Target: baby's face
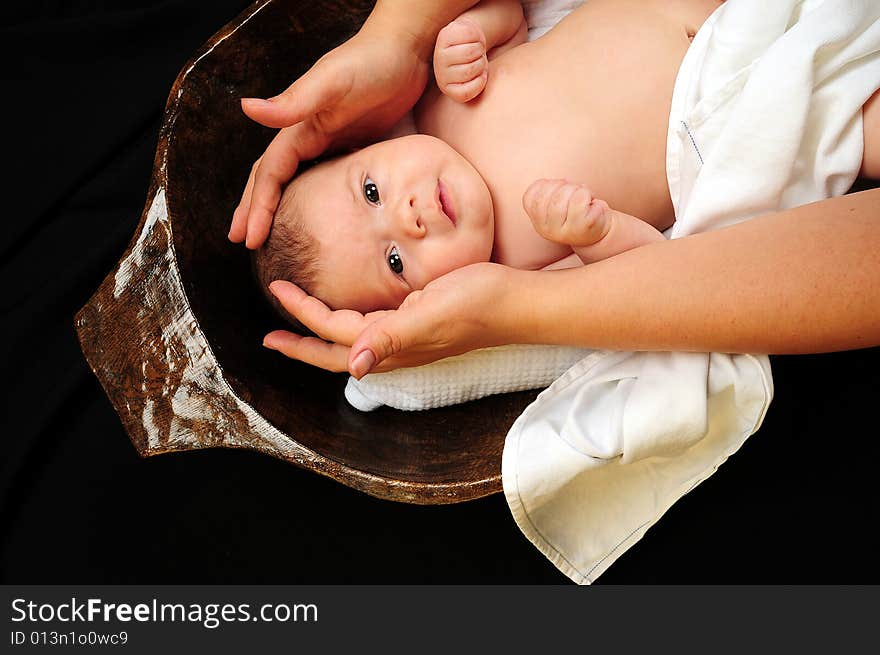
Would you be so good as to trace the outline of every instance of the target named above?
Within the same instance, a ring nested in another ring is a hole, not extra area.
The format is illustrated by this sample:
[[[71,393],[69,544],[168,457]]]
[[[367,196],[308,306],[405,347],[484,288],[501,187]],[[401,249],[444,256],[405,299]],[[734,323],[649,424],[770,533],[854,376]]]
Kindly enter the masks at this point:
[[[490,193],[480,174],[456,151],[441,140],[425,135],[413,135],[381,142],[319,166],[303,175],[295,194],[305,228],[317,239],[319,253],[318,274],[314,293],[333,309],[346,308],[364,312],[397,307],[411,291],[421,289],[434,279],[456,268],[491,259],[494,233],[494,216]]]

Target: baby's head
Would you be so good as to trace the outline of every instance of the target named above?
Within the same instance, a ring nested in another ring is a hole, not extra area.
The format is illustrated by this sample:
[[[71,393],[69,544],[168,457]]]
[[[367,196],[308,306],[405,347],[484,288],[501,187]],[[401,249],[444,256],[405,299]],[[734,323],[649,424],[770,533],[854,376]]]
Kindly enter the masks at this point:
[[[285,189],[267,242],[254,254],[254,268],[263,292],[274,279],[290,280],[334,309],[346,308],[364,312],[398,307],[409,293],[450,271],[475,262],[490,261],[494,235],[494,214],[490,193],[480,174],[460,154],[443,141],[427,135],[411,135],[378,143],[317,165],[298,175]]]

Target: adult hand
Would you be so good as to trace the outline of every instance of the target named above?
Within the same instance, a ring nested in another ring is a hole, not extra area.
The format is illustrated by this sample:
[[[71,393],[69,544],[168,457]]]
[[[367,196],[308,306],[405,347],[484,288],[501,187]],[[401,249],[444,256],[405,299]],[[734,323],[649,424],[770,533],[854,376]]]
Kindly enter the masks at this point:
[[[429,283],[424,289],[412,292],[398,309],[363,314],[350,310],[330,310],[325,304],[286,281],[274,281],[269,288],[289,312],[321,338],[299,336],[287,331],[275,331],[265,336],[264,345],[288,356],[331,371],[348,371],[358,379],[369,372],[382,372],[401,367],[417,366],[479,348],[514,342],[517,324],[515,312],[510,311],[515,287],[513,279],[519,272],[497,264],[477,263],[455,270]]]
[[[356,35],[324,56],[280,95],[269,99],[242,98],[242,109],[252,119],[266,126],[282,128],[252,168],[240,202],[234,213],[229,238],[233,242],[245,241],[248,248],[257,248],[265,241],[285,183],[293,176],[300,161],[318,156],[329,146],[339,147],[356,143],[387,133],[418,100],[427,83],[429,67],[422,44],[393,32],[382,23],[368,21]]]

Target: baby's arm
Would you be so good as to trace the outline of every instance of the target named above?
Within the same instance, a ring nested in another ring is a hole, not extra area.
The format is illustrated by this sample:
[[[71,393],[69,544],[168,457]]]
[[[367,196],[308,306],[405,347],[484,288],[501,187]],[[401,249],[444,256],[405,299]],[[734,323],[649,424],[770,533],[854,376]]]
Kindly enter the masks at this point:
[[[436,82],[441,92],[459,102],[467,102],[481,93],[488,79],[488,61],[508,49],[526,41],[527,28],[520,0],[484,0],[442,29],[438,35],[435,47],[433,63]]]
[[[664,236],[649,223],[627,214],[610,209],[605,201],[595,198],[586,187],[563,180],[538,180],[529,187],[523,197],[523,206],[530,218],[536,231],[543,237],[551,241],[570,245],[584,264],[601,260],[642,245],[665,240]]]

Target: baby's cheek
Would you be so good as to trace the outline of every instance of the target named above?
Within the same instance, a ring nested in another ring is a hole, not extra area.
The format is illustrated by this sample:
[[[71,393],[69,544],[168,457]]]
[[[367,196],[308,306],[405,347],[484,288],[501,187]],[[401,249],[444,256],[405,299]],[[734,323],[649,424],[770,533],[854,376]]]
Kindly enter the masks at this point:
[[[486,244],[480,242],[480,240],[473,240],[473,241],[461,247],[457,253],[456,264],[449,269],[452,270],[476,263],[485,262],[489,261],[491,257],[491,243],[487,249]]]
[[[487,246],[472,235],[462,236],[453,243],[446,243],[443,248],[438,249],[429,254],[425,265],[418,280],[409,280],[413,288],[422,288],[432,281],[452,271],[471,264],[490,261],[491,255],[491,243]]]
[[[425,267],[418,284],[418,288],[424,288],[427,284],[451,271],[466,265],[456,253],[445,252],[443,253],[436,253],[429,265]]]

